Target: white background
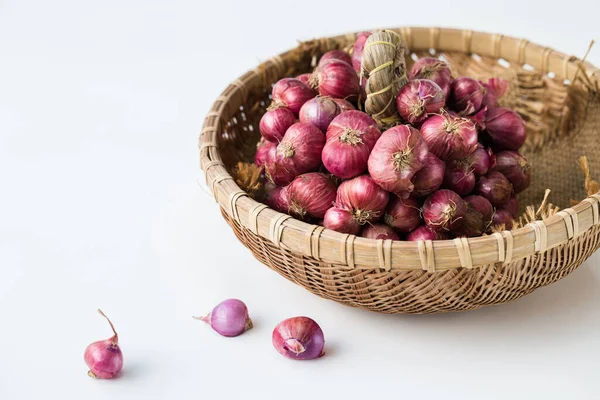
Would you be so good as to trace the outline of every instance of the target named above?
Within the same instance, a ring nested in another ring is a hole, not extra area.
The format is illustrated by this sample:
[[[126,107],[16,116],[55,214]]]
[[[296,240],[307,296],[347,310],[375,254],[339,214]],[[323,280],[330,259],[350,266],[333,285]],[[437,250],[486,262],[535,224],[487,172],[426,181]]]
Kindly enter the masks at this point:
[[[310,38],[376,27],[408,25],[452,26],[510,34],[581,56],[598,30],[599,2],[501,1],[433,1],[303,2],[199,1],[48,1],[0,0],[0,345],[0,399],[199,399],[203,398],[320,399],[596,399],[600,398],[600,257],[596,255],[567,279],[513,303],[466,313],[426,316],[383,316],[320,299],[259,264],[235,238],[214,203],[196,183],[201,176],[196,143],[205,112],[229,82],[267,58]],[[319,322],[325,331],[327,356],[314,362],[293,362],[278,355],[269,343],[273,326],[281,320],[294,315],[309,315]],[[95,311],[99,306],[112,318],[120,334],[126,364],[121,378],[111,381],[90,380],[81,354],[88,343],[111,336],[109,327]],[[206,313],[219,301],[229,297],[242,298],[248,305],[256,328],[237,338],[222,338],[191,316]],[[589,59],[600,65],[600,48]]]

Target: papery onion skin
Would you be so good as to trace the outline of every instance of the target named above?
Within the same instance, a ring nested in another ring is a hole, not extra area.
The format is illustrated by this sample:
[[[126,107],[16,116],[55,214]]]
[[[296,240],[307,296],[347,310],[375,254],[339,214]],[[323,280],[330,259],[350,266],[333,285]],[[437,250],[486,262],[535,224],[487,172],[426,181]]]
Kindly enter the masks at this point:
[[[488,106],[485,106],[475,113],[471,115],[467,116],[467,118],[473,122],[478,130],[478,131],[482,131],[485,130],[486,125],[485,124]]]
[[[291,215],[301,219],[305,219],[309,216],[322,219],[328,209],[332,207],[335,201],[337,189],[334,183],[325,174],[313,172],[300,175],[294,179],[288,187],[288,192],[290,203],[289,211]]]
[[[112,323],[101,310],[97,311],[108,320],[114,335],[110,339],[95,342],[91,344],[85,349],[84,356],[84,360],[89,369],[88,374],[90,377],[102,379],[111,379],[116,377],[120,372],[123,366],[123,355],[118,343],[118,336]]]
[[[517,218],[519,215],[519,203],[516,197],[513,194],[510,199],[502,208],[503,209],[509,212],[513,218]]]
[[[448,99],[451,89],[451,84],[453,80],[450,70],[446,63],[436,58],[429,57],[425,57],[417,60],[413,65],[409,73],[409,79],[428,79],[434,81],[443,91],[445,95],[445,99]]]
[[[435,231],[430,228],[426,225],[421,225],[414,230],[409,233],[406,238],[407,241],[433,240],[446,240],[450,238],[447,232],[439,231]]]
[[[278,352],[286,357],[299,360],[315,359],[324,355],[324,345],[325,341],[323,331],[315,321],[307,317],[301,316],[287,319],[279,323],[275,328],[272,335],[272,341],[273,345]]]
[[[359,74],[361,70],[361,63],[362,55],[364,51],[365,44],[368,38],[373,33],[364,31],[359,33],[358,34],[354,46],[352,57],[352,65],[354,69]]]
[[[310,87],[309,81],[311,76],[311,73],[302,73],[294,78],[300,81],[306,85]]]
[[[396,240],[400,240],[400,236],[389,226],[381,223],[377,223],[372,225],[368,224],[362,229],[361,236],[367,238],[379,240],[389,240],[387,239]]]
[[[311,77],[311,81],[312,87],[317,89],[322,96],[328,96],[336,98],[346,99],[352,101],[356,100],[361,91],[358,76],[351,65],[339,60],[332,59],[327,61],[316,68]]]
[[[353,104],[348,101],[344,99],[342,99],[334,98],[333,101],[337,104],[340,109],[340,113],[343,112],[352,110],[356,110],[356,108]]]
[[[342,233],[357,235],[361,231],[361,226],[354,217],[351,212],[351,210],[332,207],[325,214],[323,221],[323,227]]]
[[[512,184],[514,192],[518,194],[526,189],[530,185],[531,179],[531,166],[525,157],[514,151],[501,151],[496,154],[496,164],[493,170],[502,173]]]
[[[493,216],[493,224],[496,229],[499,229],[504,224],[504,229],[508,230],[512,229],[513,223],[513,218],[511,214],[507,210],[501,209],[497,209]]]
[[[401,117],[405,121],[413,125],[417,125],[423,122],[429,114],[433,114],[438,113],[445,104],[445,95],[441,88],[433,81],[426,79],[416,79],[410,81],[401,89],[396,98],[396,106]]]
[[[264,138],[270,142],[279,143],[282,139],[288,129],[296,122],[296,118],[293,112],[287,108],[281,107],[266,112],[261,119],[259,125],[259,130]]]
[[[474,123],[453,113],[444,113],[429,117],[422,125],[420,129],[423,138],[427,144],[429,150],[439,158],[445,161],[465,158],[475,150],[478,143],[478,134]]]
[[[464,198],[470,207],[477,211],[482,215],[486,228],[490,226],[492,222],[493,215],[495,211],[491,203],[485,197],[477,195],[471,195]]]
[[[482,105],[487,107],[491,109],[492,108],[498,107],[498,99],[503,96],[508,88],[509,84],[507,80],[500,78],[491,78],[486,82],[480,82],[486,90],[483,98]]]
[[[274,185],[267,189],[266,198],[265,203],[277,211],[284,213],[289,213],[290,205],[290,200],[288,190],[288,186],[283,187]]]
[[[321,65],[330,60],[339,60],[344,62],[351,66],[352,66],[352,60],[349,54],[346,52],[342,50],[332,50],[323,54],[319,60],[318,66],[319,65]]]
[[[420,205],[418,201],[412,197],[401,199],[395,195],[391,195],[383,220],[389,226],[401,232],[409,232],[421,225],[423,221],[421,215]]]
[[[418,197],[425,197],[437,190],[443,183],[446,164],[432,153],[428,153],[423,168],[416,173],[412,179],[414,186],[413,190],[411,194]]]
[[[265,172],[268,179],[275,184],[281,186],[289,184],[297,175],[314,170],[321,164],[321,152],[325,143],[325,136],[318,128],[311,124],[299,122],[291,126],[286,132],[278,146],[273,157],[268,157],[265,167]]]
[[[458,165],[446,167],[444,178],[443,187],[451,190],[462,196],[468,195],[473,191],[476,182],[476,178],[471,167],[467,165]]]
[[[319,96],[307,101],[300,110],[299,117],[300,122],[311,123],[325,133],[332,120],[341,112],[336,102],[334,102],[332,98]]]
[[[375,144],[381,135],[376,123],[371,117],[364,113],[359,111],[354,110],[341,113],[340,115],[333,119],[327,130],[326,135],[327,141],[322,152],[322,161],[329,172],[344,179],[356,177],[366,171],[369,156]]]
[[[508,108],[499,107],[488,110],[486,117],[486,131],[490,138],[496,151],[503,150],[510,150],[517,151],[525,142],[527,134],[524,122],[519,114]]]
[[[227,299],[215,306],[211,312],[204,317],[197,318],[207,323],[219,334],[226,337],[233,337],[238,336],[247,330],[251,329],[253,326],[252,322],[248,314],[248,309],[244,302],[238,299]]]
[[[360,225],[379,220],[383,215],[389,200],[389,194],[375,183],[371,177],[367,175],[362,175],[352,179],[342,182],[337,191],[336,204],[337,208],[348,210],[354,217]]]
[[[461,220],[466,217],[467,207],[467,203],[457,194],[450,190],[444,189],[440,189],[427,198],[423,206],[423,216],[426,224],[432,229],[438,231],[450,231],[456,229],[459,225]]]
[[[453,233],[458,237],[474,237],[481,236],[487,229],[487,225],[484,219],[483,215],[476,210],[470,207],[468,207],[464,218],[459,222],[458,226],[454,229]]]
[[[269,108],[269,109],[288,107],[296,116],[304,103],[315,96],[314,90],[297,79],[291,78],[283,78],[276,83],[273,87],[272,94],[273,101]]]
[[[274,143],[266,140],[265,141],[263,137],[257,145],[257,150],[255,154],[254,162],[259,167],[263,165],[267,162],[269,152],[273,152],[277,145]]]
[[[512,186],[506,177],[502,174],[495,171],[491,171],[486,175],[479,178],[476,187],[476,193],[484,197],[490,201],[493,206],[500,207],[506,204],[510,199],[513,190]]]
[[[413,190],[414,186],[410,179],[425,165],[428,153],[427,145],[418,130],[408,125],[399,125],[385,131],[375,145],[368,159],[368,171],[375,182],[387,191],[400,195],[409,193]]]
[[[470,115],[481,109],[482,105],[483,97],[485,93],[485,88],[476,80],[472,78],[463,76],[458,78],[453,81],[451,89],[451,93],[449,101],[450,108],[454,111],[462,115]]]

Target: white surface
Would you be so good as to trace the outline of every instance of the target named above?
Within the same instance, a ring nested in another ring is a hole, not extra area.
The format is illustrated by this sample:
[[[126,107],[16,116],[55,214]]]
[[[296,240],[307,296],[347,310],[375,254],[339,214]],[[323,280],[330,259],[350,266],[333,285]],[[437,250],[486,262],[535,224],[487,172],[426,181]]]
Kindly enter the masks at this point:
[[[204,115],[225,85],[262,60],[295,45],[297,40],[374,27],[408,25],[447,25],[506,33],[582,56],[598,29],[599,2],[506,1],[502,2],[424,2],[382,1],[332,6],[323,1],[257,3],[220,0],[207,5],[202,1],[0,1],[0,327],[0,399],[146,399],[304,398],[501,399],[599,399],[600,259],[597,254],[571,277],[511,304],[467,313],[435,316],[384,316],[346,307],[311,295],[258,263],[236,239],[220,215],[216,203],[198,188],[199,169],[196,142]],[[278,355],[270,345],[271,330],[280,319],[301,314],[312,316],[325,330],[327,356],[315,362],[292,362]],[[111,336],[108,325],[95,311],[99,306],[112,318],[120,334],[126,364],[121,379],[101,382],[87,377],[82,354],[87,343]],[[247,301],[256,328],[233,340],[220,337],[190,316],[208,312],[217,301],[234,296]],[[589,59],[600,65],[598,48]],[[377,4],[390,11],[380,12],[368,8]]]

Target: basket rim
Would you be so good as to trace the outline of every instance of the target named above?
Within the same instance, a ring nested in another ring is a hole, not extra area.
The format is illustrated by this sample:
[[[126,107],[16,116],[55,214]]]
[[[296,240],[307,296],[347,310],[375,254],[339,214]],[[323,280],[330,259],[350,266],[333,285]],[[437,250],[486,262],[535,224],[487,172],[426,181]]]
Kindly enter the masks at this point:
[[[249,88],[263,83],[264,70],[283,72],[286,60],[292,49],[264,62],[232,82],[217,99],[206,116],[199,140],[200,165],[205,174],[206,181],[221,209],[245,229],[270,241],[275,245],[296,255],[308,256],[324,262],[352,269],[414,270],[443,271],[460,268],[476,268],[495,263],[509,263],[546,251],[574,239],[600,223],[600,192],[588,197],[573,207],[565,209],[542,221],[536,221],[518,229],[479,237],[417,242],[369,239],[341,233],[297,220],[286,214],[280,213],[253,199],[236,184],[233,178],[226,170],[218,151],[217,131],[244,104]],[[532,65],[540,73],[554,72],[559,79],[569,80],[575,77],[578,70],[583,69],[590,85],[597,88],[600,77],[599,70],[589,63],[528,41],[498,34],[448,28],[404,27],[391,29],[401,34],[412,51],[430,50],[475,53],[517,63]],[[325,47],[354,40],[356,32],[315,40]]]

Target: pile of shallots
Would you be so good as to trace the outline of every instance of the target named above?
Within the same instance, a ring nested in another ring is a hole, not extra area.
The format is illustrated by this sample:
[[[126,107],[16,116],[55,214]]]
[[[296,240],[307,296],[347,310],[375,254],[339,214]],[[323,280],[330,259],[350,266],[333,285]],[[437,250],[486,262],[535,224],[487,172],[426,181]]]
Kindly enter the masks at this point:
[[[382,132],[373,118],[359,110],[365,97],[359,77],[361,47],[367,35],[360,35],[352,58],[340,49],[323,54],[314,73],[280,80],[274,85],[272,93],[273,102],[260,122],[261,141],[258,145],[255,162],[264,168],[267,185],[267,203],[276,210],[339,232],[377,239],[431,240],[478,236],[501,227],[510,229],[519,209],[516,195],[530,185],[530,164],[518,151],[525,141],[526,132],[523,120],[515,111],[499,106],[498,100],[506,91],[509,82],[495,78],[483,83],[469,77],[453,78],[447,64],[436,58],[420,58],[411,68],[408,82],[396,97],[396,107],[403,122]]]

